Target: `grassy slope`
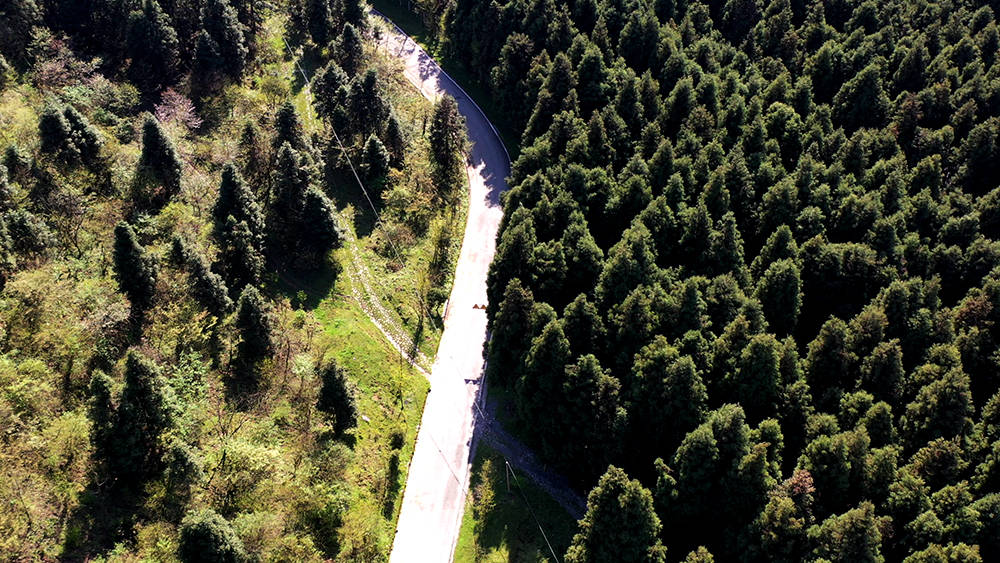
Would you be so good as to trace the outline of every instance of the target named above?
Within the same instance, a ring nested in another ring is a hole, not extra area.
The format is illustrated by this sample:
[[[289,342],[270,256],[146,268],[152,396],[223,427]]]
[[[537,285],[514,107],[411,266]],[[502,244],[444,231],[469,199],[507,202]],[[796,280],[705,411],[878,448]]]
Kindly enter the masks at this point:
[[[538,518],[553,549],[560,560],[567,549],[575,529],[575,523],[556,501],[523,476],[519,480],[524,496],[520,493],[513,477],[508,480],[503,457],[486,445],[479,444],[474,462],[471,488],[455,555],[456,563],[489,562],[521,562],[552,561],[552,555],[530,511]]]
[[[177,431],[201,453],[207,472],[240,459],[249,465],[231,473],[250,493],[232,519],[238,533],[255,553],[299,560],[314,558],[313,544],[295,515],[330,496],[320,488],[348,484],[348,504],[339,533],[357,544],[354,553],[388,552],[428,385],[394,350],[351,298],[351,278],[281,280],[272,288],[278,321],[278,347],[268,393],[251,411],[235,412],[223,401],[225,377],[199,358],[178,367],[176,352],[184,343],[203,338],[210,322],[192,302],[184,276],[165,266],[161,271],[159,304],[151,313],[142,350],[161,364],[174,389],[188,393]],[[110,231],[123,214],[120,199],[87,196],[78,257],[60,256],[35,267],[25,263],[0,296],[4,356],[0,357],[0,416],[16,415],[16,442],[0,448],[4,471],[0,492],[15,494],[23,510],[0,515],[0,528],[11,532],[0,541],[0,553],[34,553],[48,559],[84,552],[93,546],[87,532],[95,513],[91,505],[107,502],[93,495],[89,483],[89,431],[83,390],[87,385],[86,363],[104,318],[116,318],[128,309],[109,274]],[[294,86],[292,61],[277,56],[247,85],[228,89],[225,95],[232,108],[208,134],[196,135],[177,125],[166,126],[185,163],[182,195],[148,223],[156,235],[149,249],[165,262],[170,232],[182,232],[210,253],[206,214],[214,200],[220,166],[234,158],[242,121],[272,111],[282,99],[273,99],[262,85],[265,75],[287,85],[309,129],[315,128],[303,90]],[[353,451],[344,453],[326,434],[325,423],[312,407],[319,380],[312,367],[322,356],[336,357],[360,388],[359,411],[363,418],[354,434]],[[15,143],[30,151],[37,143],[37,118],[45,97],[38,89],[26,85],[7,88],[0,96],[0,147]],[[384,272],[389,296],[417,283],[428,253],[429,237],[416,237],[401,268],[374,251],[377,242],[363,236],[364,254],[374,273]],[[134,543],[117,545],[109,559],[173,559],[177,529],[161,520],[138,524]],[[96,119],[84,100],[84,112],[103,133],[115,185],[127,185],[139,153],[139,140],[117,141],[113,129]],[[390,98],[412,131],[416,117],[431,106],[414,92],[394,86],[390,83]],[[205,506],[235,482],[215,480],[196,492],[191,506]],[[267,22],[273,54],[283,53],[279,21]],[[76,193],[92,179],[69,177],[64,189]],[[146,505],[153,512],[161,510],[164,496],[153,490]],[[432,330],[421,346],[432,354],[439,334]],[[426,142],[415,138],[419,162]],[[452,218],[464,225],[464,211]],[[184,383],[190,374],[194,391]],[[343,249],[336,258],[348,260]]]

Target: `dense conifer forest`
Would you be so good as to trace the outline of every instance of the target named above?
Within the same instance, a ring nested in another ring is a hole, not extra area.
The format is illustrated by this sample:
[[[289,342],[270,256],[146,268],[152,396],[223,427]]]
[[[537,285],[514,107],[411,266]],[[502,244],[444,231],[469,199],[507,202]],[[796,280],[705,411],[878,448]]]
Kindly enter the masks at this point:
[[[0,561],[176,561],[372,561],[387,560],[427,383],[386,341],[366,313],[360,290],[384,292],[393,321],[415,334],[413,355],[440,336],[440,304],[447,298],[462,216],[464,128],[451,99],[429,104],[406,82],[395,62],[378,50],[379,29],[361,2],[208,0],[3,0],[0,4]]]
[[[458,0],[451,4],[417,3],[427,23],[439,22],[442,50],[485,86],[522,136],[489,282],[488,378],[510,397],[523,435],[589,496],[588,509],[565,561],[802,561],[987,561],[1000,559],[1000,59],[996,1],[856,0]]]

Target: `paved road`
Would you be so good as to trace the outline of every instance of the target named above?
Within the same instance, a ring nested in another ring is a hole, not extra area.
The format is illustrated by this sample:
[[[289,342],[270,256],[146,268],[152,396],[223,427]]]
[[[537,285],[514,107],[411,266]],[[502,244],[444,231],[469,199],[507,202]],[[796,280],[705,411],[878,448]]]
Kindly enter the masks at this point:
[[[383,45],[404,63],[406,76],[428,99],[435,100],[445,92],[455,98],[466,123],[472,145],[467,168],[470,184],[470,199],[467,224],[444,323],[444,330],[430,377],[431,387],[425,406],[407,482],[390,560],[394,562],[447,562],[452,560],[459,532],[469,480],[475,417],[475,404],[483,373],[483,348],[486,335],[486,312],[472,306],[486,304],[486,273],[495,251],[495,240],[502,214],[498,196],[507,186],[505,180],[510,171],[510,161],[502,142],[483,113],[455,82],[414,42],[394,28],[383,41]]]

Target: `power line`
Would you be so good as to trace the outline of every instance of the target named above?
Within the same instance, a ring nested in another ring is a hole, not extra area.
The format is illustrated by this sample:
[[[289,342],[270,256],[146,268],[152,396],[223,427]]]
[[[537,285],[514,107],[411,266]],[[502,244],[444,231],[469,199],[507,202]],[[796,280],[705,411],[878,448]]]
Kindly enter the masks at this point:
[[[509,462],[505,459],[506,468],[514,478],[515,483],[530,513],[542,535],[545,542],[556,563],[560,561],[549,541],[546,534],[532,508],[526,496],[517,476]]]
[[[340,150],[348,164],[353,176],[370,206],[375,217],[375,223],[382,231],[397,260],[402,266],[406,263],[390,234],[368,191],[365,187],[340,137],[332,123],[327,123],[335,139]],[[286,49],[292,57],[295,66],[303,78],[307,97],[307,108],[310,112],[310,120],[312,102],[309,98],[311,97],[311,81],[288,46],[286,44]],[[426,311],[426,304],[418,289],[414,285],[413,289],[422,318]],[[419,354],[416,342],[411,342],[417,354]],[[410,353],[401,349],[405,354]]]

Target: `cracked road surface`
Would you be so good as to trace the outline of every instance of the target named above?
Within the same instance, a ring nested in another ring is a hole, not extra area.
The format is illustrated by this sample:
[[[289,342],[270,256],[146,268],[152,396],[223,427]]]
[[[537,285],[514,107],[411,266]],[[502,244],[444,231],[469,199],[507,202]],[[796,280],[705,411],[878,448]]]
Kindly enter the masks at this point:
[[[486,312],[475,306],[485,304],[487,271],[495,251],[495,241],[502,214],[498,195],[507,188],[505,180],[510,170],[510,160],[498,135],[484,114],[460,87],[412,40],[391,24],[382,45],[405,65],[405,77],[428,99],[435,100],[445,93],[454,97],[464,117],[472,147],[468,156],[467,169],[470,186],[468,218],[449,302],[444,320],[444,329],[430,377],[431,389],[426,401],[406,486],[390,560],[394,562],[446,562],[452,560],[464,510],[471,466],[470,452],[473,443],[476,401],[484,370],[483,351],[486,334]]]

